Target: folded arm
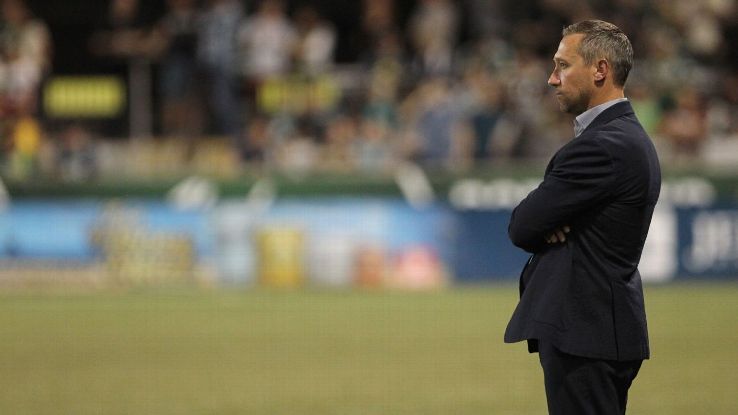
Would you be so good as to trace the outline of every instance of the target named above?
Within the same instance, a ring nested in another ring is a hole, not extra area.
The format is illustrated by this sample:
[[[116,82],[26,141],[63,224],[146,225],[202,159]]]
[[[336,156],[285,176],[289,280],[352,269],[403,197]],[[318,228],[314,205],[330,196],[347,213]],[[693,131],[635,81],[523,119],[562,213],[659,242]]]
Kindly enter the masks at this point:
[[[610,153],[593,139],[572,142],[556,155],[542,183],[525,198],[513,211],[508,229],[510,239],[517,246],[531,253],[541,252],[549,243],[563,242],[571,225],[575,223],[578,216],[607,199],[612,193],[613,184],[616,174]]]

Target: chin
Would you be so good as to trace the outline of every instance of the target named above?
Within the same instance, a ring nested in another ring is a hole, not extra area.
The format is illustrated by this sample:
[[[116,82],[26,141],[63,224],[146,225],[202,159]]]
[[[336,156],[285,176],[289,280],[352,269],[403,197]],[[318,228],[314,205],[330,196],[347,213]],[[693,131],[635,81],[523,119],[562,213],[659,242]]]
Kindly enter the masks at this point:
[[[571,106],[567,104],[563,103],[559,103],[559,108],[561,112],[566,113],[572,113]]]
[[[580,106],[582,105],[572,104],[571,103],[567,104],[561,103],[560,106],[562,112],[574,115],[578,115],[582,113],[586,110],[586,107]]]
[[[561,112],[568,113],[570,112],[571,107],[570,103],[563,99],[563,97],[559,96],[558,98],[557,96],[558,105]]]

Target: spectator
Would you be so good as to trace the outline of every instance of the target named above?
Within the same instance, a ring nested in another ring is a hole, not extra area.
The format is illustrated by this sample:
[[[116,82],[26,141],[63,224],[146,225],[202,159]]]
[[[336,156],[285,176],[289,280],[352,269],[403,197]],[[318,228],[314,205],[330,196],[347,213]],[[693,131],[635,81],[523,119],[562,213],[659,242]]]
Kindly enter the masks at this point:
[[[733,74],[725,76],[724,83],[721,87],[722,91],[711,93],[708,101],[706,110],[708,133],[710,140],[718,141],[726,139],[733,139],[738,138],[738,104],[738,74]]]
[[[361,122],[359,134],[353,144],[353,152],[352,156],[356,164],[355,165],[358,171],[365,173],[380,173],[387,172],[392,165],[393,159],[393,150],[391,146],[391,131],[388,125],[376,119],[368,118],[364,118]]]
[[[365,62],[368,75],[368,91],[370,104],[375,101],[392,101],[396,100],[406,74],[405,65],[405,61],[399,32],[394,31],[388,31],[381,34],[376,40],[377,44],[373,46],[371,55],[365,56]]]
[[[314,170],[318,166],[320,153],[317,143],[316,128],[311,119],[307,117],[303,117],[296,120],[294,127],[286,137],[280,143],[276,149],[276,161],[279,168],[286,173],[299,177]]]
[[[260,114],[255,114],[250,120],[242,136],[242,140],[239,150],[241,162],[250,165],[263,163],[266,160],[271,138],[270,124],[267,116]]]
[[[491,159],[497,145],[494,141],[494,135],[498,122],[501,118],[504,110],[503,95],[503,88],[488,72],[480,67],[468,70],[464,85],[467,94],[470,94],[468,116],[472,137],[472,155],[475,161],[482,162]]]
[[[198,100],[197,89],[196,51],[197,45],[197,11],[194,0],[167,0],[167,11],[153,29],[151,39],[152,53],[160,58],[159,79],[158,85],[161,99],[161,121],[163,134],[185,137],[191,142],[194,136],[202,134],[202,116]]]
[[[356,121],[353,117],[347,115],[339,114],[329,122],[326,129],[324,150],[321,159],[323,164],[327,169],[346,172],[354,167],[354,159],[352,150],[354,141],[358,135]]]
[[[36,174],[39,154],[43,137],[43,130],[36,116],[38,111],[38,98],[42,81],[51,68],[51,38],[45,22],[35,18],[23,0],[2,0],[0,7],[0,135],[4,141],[2,144],[4,156],[7,160],[7,173],[19,180],[27,179]]]
[[[103,135],[111,137],[126,137],[136,134],[145,134],[150,132],[149,114],[142,109],[141,102],[147,102],[151,92],[147,89],[151,70],[148,64],[143,58],[148,54],[148,32],[150,28],[149,23],[144,17],[139,0],[109,0],[107,12],[97,21],[88,45],[91,52],[97,59],[95,66],[103,73],[117,77],[127,83],[127,99],[130,104],[124,117],[119,117],[106,120],[101,125]],[[135,119],[136,125],[131,125]]]
[[[334,29],[329,23],[324,20],[315,7],[308,5],[300,7],[297,12],[295,18],[297,31],[296,60],[300,72],[313,76],[324,74],[328,70],[330,69],[333,62],[333,55],[335,46],[336,34]]]
[[[444,168],[464,168],[470,160],[468,137],[464,134],[467,130],[461,113],[452,93],[448,80],[441,78],[431,78],[422,83],[403,104],[406,121],[413,131],[411,136],[412,144],[406,149],[410,151],[410,156],[427,167],[435,169]]]
[[[98,24],[90,40],[90,48],[94,54],[101,57],[106,61],[115,64],[121,61],[125,62],[132,57],[141,56],[145,51],[147,25],[140,13],[139,0],[110,0],[108,12]]]
[[[394,0],[364,0],[361,20],[360,40],[357,48],[360,50],[361,59],[366,63],[370,65],[376,60],[378,53],[377,49],[382,43],[380,40],[388,34],[397,32],[395,17]],[[399,41],[399,36],[395,37]]]
[[[241,111],[239,99],[236,66],[236,36],[243,14],[241,3],[237,0],[208,0],[206,7],[199,20],[199,28],[197,42],[197,61],[206,105],[209,111],[208,116],[208,131],[235,139],[239,130],[239,115]]]
[[[394,62],[389,59],[378,61],[372,70],[369,81],[367,102],[363,110],[363,115],[368,118],[374,119],[390,128],[396,128],[398,124],[396,109],[401,75],[401,67],[399,62]]]
[[[8,114],[25,115],[34,114],[37,109],[37,100],[40,84],[51,68],[51,41],[50,34],[46,25],[43,21],[35,18],[23,0],[3,0],[0,9],[1,17],[0,26],[0,114]]]
[[[658,130],[670,146],[673,156],[678,160],[693,159],[699,155],[703,144],[707,138],[707,126],[704,99],[698,91],[691,87],[685,87],[677,92],[674,107],[669,109],[665,112]]]
[[[642,72],[649,75],[644,81],[651,83],[657,94],[667,94],[687,83],[694,83],[696,63],[690,56],[683,53],[684,49],[680,42],[681,37],[674,26],[669,25],[662,21],[655,21],[648,25],[651,29],[645,34],[646,58]]]
[[[8,134],[7,139],[10,141],[6,144],[9,151],[5,173],[17,180],[27,180],[33,178],[38,172],[39,153],[42,145],[43,136],[43,132],[40,125],[35,118],[27,115],[20,117],[13,117],[5,127],[6,131],[1,131],[3,135]]]
[[[446,0],[421,0],[411,16],[410,25],[410,37],[416,56],[421,73],[429,75],[448,75],[452,72],[453,54],[454,46],[457,39],[458,18],[458,10],[453,2]]]
[[[297,46],[297,33],[292,23],[287,17],[283,2],[279,0],[262,0],[255,14],[249,17],[243,22],[238,30],[238,46],[241,60],[240,65],[242,72],[246,79],[255,84],[269,78],[286,74],[290,69],[291,59]]]
[[[97,158],[92,134],[86,127],[78,123],[72,123],[63,130],[59,136],[57,155],[58,159],[57,162],[59,179],[69,181],[79,181],[93,179],[97,172]]]

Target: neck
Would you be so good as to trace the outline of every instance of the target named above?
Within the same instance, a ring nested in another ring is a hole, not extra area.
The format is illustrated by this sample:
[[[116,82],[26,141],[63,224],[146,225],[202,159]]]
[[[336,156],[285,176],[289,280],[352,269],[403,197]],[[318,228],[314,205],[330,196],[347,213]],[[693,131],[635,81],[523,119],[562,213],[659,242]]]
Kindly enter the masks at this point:
[[[590,101],[587,109],[589,109],[604,103],[610,101],[621,98],[624,98],[624,90],[621,88],[612,88],[607,91],[603,91],[603,93],[597,95],[592,97]]]

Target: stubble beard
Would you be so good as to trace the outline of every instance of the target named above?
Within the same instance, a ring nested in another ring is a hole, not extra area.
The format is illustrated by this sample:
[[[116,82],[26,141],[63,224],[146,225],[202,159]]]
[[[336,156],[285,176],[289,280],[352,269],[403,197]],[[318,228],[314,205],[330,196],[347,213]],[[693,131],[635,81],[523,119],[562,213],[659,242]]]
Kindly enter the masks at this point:
[[[559,98],[559,106],[561,111],[565,113],[571,114],[576,116],[582,113],[587,110],[588,97],[582,91],[578,91],[576,95],[572,96],[572,95],[566,96],[568,95],[561,94]]]

